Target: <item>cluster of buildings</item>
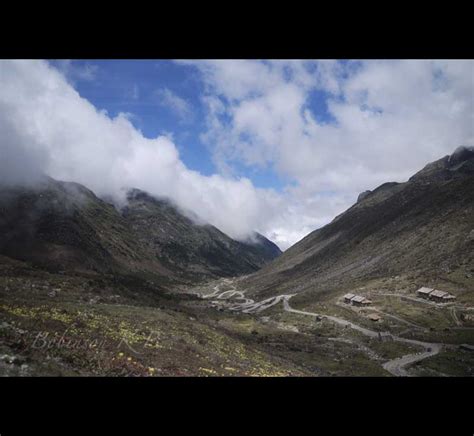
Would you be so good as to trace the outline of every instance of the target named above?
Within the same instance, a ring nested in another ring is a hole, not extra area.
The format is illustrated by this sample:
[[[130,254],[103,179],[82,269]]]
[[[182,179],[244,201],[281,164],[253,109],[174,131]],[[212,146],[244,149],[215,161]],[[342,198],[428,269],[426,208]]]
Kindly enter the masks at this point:
[[[347,294],[343,296],[345,304],[350,304],[356,306],[369,306],[372,302],[372,301],[362,296],[360,296],[350,293]]]
[[[445,303],[453,301],[457,298],[453,295],[447,292],[433,289],[432,288],[422,287],[416,291],[417,296],[422,298],[429,299],[433,301]]]

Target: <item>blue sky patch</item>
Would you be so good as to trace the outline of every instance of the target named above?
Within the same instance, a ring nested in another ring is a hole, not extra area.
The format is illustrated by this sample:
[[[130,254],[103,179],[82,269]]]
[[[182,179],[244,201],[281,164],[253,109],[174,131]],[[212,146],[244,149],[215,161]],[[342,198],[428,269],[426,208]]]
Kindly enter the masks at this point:
[[[88,100],[99,110],[106,110],[110,117],[114,117],[121,113],[128,113],[130,122],[148,138],[154,138],[160,135],[171,135],[180,153],[180,157],[187,167],[207,176],[218,172],[212,156],[213,144],[205,143],[203,136],[206,132],[206,112],[207,108],[202,99],[206,94],[206,87],[197,69],[191,65],[186,65],[167,60],[84,60],[71,62],[53,61],[49,62],[65,74],[82,97]],[[271,188],[280,191],[291,182],[276,172],[271,165],[264,168],[247,166],[238,162],[231,162],[235,177],[247,177],[259,188]],[[312,113],[317,121],[323,124],[336,123],[336,120],[328,110],[327,100],[335,97],[322,90],[314,90],[309,94],[306,106]],[[344,70],[353,71],[357,68],[357,63],[344,63]],[[225,124],[229,124],[231,120],[228,114],[224,113],[218,117]],[[289,69],[286,78],[291,79]],[[316,73],[316,64],[313,69]]]

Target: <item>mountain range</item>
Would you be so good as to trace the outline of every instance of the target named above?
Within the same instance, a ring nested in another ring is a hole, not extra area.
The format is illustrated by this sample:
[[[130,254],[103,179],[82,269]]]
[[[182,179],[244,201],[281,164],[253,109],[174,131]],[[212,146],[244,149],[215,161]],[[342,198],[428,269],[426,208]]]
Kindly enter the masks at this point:
[[[174,281],[185,282],[251,273],[281,254],[280,248],[257,232],[251,240],[242,242],[234,240],[213,226],[190,218],[168,199],[155,197],[137,189],[128,190],[126,205],[119,207],[96,196],[92,191],[77,183],[59,181],[45,177],[33,187],[17,186],[0,186],[0,254],[55,270],[71,270],[104,273],[137,274]]]
[[[360,194],[355,203],[325,226],[315,230],[284,252],[257,232],[247,241],[237,241],[165,198],[159,198],[138,189],[130,189],[120,206],[107,198],[100,198],[83,185],[45,177],[33,186],[0,186],[0,374],[25,376],[50,375],[167,376],[289,376],[386,376],[391,375],[474,376],[474,147],[460,147],[454,153],[428,164],[405,182],[389,182]],[[454,299],[440,303],[418,297],[416,292],[421,286],[449,292]],[[42,346],[59,338],[82,347]],[[347,303],[347,292],[368,303],[363,307]]]

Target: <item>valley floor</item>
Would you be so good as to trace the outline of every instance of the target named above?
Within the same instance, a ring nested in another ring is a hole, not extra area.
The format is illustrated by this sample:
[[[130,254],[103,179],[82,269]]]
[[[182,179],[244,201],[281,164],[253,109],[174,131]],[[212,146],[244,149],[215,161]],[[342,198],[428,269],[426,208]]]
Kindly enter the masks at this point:
[[[382,288],[377,292],[377,283],[369,283],[367,287],[357,291],[373,299],[373,308],[358,308],[347,305],[341,301],[342,292],[331,298],[309,299],[303,295],[285,294],[259,300],[247,296],[248,291],[239,287],[240,279],[224,279],[194,288],[167,293],[153,287],[144,289],[141,282],[122,281],[116,277],[98,277],[44,272],[22,263],[3,258],[0,267],[0,374],[7,376],[319,376],[379,376],[402,375],[445,376],[472,376],[474,372],[474,352],[461,344],[474,345],[474,312],[472,302],[461,299],[455,303],[442,306],[420,300],[404,291]],[[376,312],[382,319],[374,323],[367,316]]]
[[[309,334],[333,343],[344,343],[365,354],[366,359],[381,365],[384,371],[396,376],[430,375],[435,376],[474,376],[474,328],[474,309],[472,305],[470,292],[465,293],[457,303],[440,304],[418,298],[404,290],[389,293],[383,290],[378,291],[364,287],[359,290],[374,302],[370,307],[360,308],[343,302],[342,293],[338,296],[308,305],[306,297],[295,294],[280,294],[257,302],[247,296],[245,290],[238,290],[240,280],[224,279],[211,286],[212,292],[200,294],[203,299],[211,299],[211,304],[219,310],[259,315],[264,313],[272,316],[259,316],[262,322],[303,334]],[[344,358],[350,368],[347,374],[344,365],[337,369],[337,375],[379,375],[379,371],[366,368],[361,372],[353,366],[353,355],[347,349]],[[323,356],[338,361],[336,347],[330,347]],[[293,308],[289,303],[293,297],[305,310]]]

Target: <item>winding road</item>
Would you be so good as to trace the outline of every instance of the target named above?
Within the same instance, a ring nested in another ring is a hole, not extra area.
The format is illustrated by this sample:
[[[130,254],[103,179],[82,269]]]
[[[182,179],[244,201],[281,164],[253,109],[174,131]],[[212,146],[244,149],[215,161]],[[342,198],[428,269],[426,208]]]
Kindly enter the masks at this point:
[[[259,313],[281,302],[285,311],[293,313],[325,319],[327,319],[339,325],[353,329],[371,338],[380,338],[380,332],[371,330],[344,319],[333,316],[320,314],[294,309],[290,306],[289,301],[295,294],[285,294],[268,298],[257,303],[252,299],[246,297],[242,291],[237,291],[230,280],[226,279],[224,283],[233,287],[233,289],[225,291],[220,291],[220,284],[215,285],[211,294],[203,294],[197,293],[201,298],[206,299],[215,298],[215,303],[235,299],[227,308],[233,311],[240,311],[244,313]],[[396,376],[408,376],[412,375],[405,369],[410,365],[439,353],[442,348],[442,344],[425,342],[416,340],[408,339],[386,333],[385,335],[390,337],[394,341],[410,344],[424,348],[423,352],[409,354],[386,362],[382,365],[385,370]]]

